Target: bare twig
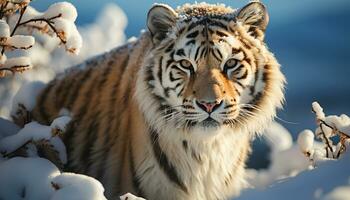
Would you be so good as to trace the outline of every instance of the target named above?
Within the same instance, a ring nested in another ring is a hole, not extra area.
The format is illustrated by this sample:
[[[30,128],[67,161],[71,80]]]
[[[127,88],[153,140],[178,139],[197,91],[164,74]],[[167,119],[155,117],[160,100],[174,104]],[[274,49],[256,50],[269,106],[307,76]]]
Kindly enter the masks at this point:
[[[19,23],[18,27],[19,26],[22,26],[32,22],[45,22],[52,30],[64,45],[66,42],[61,36],[60,38],[60,34],[54,26],[52,20],[53,20],[62,16],[61,12],[60,14],[57,15],[50,18],[38,18],[30,19],[26,21]]]
[[[5,10],[9,2],[7,0],[5,3],[1,5],[0,10],[0,19],[2,19],[3,18],[5,14]]]

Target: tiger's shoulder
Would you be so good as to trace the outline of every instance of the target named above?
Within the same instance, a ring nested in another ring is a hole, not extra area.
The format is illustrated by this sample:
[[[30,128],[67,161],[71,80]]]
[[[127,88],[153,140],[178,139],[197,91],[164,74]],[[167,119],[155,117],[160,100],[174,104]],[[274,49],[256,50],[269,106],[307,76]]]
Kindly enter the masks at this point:
[[[51,81],[47,85],[39,94],[37,97],[37,103],[32,112],[34,120],[38,121],[44,124],[48,124],[54,119],[62,114],[62,110],[67,110],[75,115],[79,115],[79,108],[95,95],[107,97],[111,92],[116,93],[116,90],[123,90],[122,83],[127,81],[129,85],[134,85],[136,74],[144,59],[150,47],[151,40],[148,32],[143,32],[138,39],[130,41],[123,45],[101,54],[88,59],[84,62],[70,68],[59,74]]]

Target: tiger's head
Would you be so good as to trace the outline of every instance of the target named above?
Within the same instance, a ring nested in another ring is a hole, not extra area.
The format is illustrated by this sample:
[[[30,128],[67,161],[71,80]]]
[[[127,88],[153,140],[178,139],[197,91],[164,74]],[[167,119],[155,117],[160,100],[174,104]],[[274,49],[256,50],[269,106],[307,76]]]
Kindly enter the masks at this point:
[[[276,108],[281,107],[284,96],[283,94],[285,79],[275,58],[268,50],[264,42],[264,34],[269,18],[265,6],[258,2],[252,2],[237,11],[219,4],[213,5],[202,3],[190,5],[186,4],[175,10],[166,5],[157,4],[152,7],[148,14],[147,24],[153,45],[141,70],[138,82],[137,97],[147,121],[153,126],[159,128],[178,128],[188,131],[195,129],[204,131],[225,127],[245,129],[251,132],[258,132],[276,115]]]

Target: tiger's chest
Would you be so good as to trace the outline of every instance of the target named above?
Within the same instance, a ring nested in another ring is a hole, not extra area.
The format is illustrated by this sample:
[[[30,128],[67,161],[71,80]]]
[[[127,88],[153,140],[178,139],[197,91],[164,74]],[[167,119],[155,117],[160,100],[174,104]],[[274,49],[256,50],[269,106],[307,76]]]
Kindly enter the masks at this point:
[[[140,167],[151,170],[144,174],[142,188],[143,186],[149,198],[154,199],[209,199],[226,199],[230,196],[237,194],[244,184],[244,164],[249,148],[248,138],[241,133],[230,133],[226,130],[219,130],[223,132],[217,135],[214,140],[210,140],[198,143],[189,140],[185,137],[177,138],[177,142],[172,141],[171,143],[160,139],[158,144],[162,151],[161,155],[158,154],[150,155],[147,163]]]

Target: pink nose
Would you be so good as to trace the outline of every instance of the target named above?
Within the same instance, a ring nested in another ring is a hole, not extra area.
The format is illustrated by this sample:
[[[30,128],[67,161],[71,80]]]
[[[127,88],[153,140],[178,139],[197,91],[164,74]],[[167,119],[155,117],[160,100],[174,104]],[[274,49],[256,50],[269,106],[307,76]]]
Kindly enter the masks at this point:
[[[207,112],[210,113],[214,111],[216,109],[221,105],[221,100],[219,103],[218,101],[212,102],[202,102],[196,101],[197,105],[202,109]]]

